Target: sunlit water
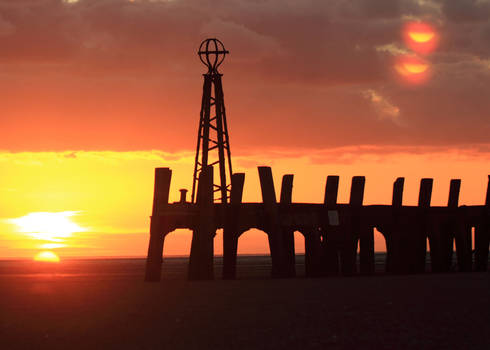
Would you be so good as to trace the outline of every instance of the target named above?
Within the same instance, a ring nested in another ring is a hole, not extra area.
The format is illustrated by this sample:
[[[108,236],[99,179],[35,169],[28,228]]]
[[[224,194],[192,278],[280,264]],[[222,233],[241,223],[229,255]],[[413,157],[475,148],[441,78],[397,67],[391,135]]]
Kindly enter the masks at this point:
[[[62,259],[61,263],[38,262],[30,260],[0,260],[0,276],[8,276],[46,278],[57,278],[109,276],[115,277],[130,276],[136,279],[143,279],[146,259],[142,258],[111,258],[109,259]],[[270,278],[271,260],[269,256],[239,256],[237,260],[237,278]],[[163,260],[162,273],[162,279],[184,279],[187,277],[188,257],[170,257]],[[375,253],[376,273],[384,273],[386,253]],[[296,255],[296,270],[298,277],[303,277],[305,272],[304,261],[304,255]],[[223,262],[222,257],[215,257],[215,277],[220,278],[222,272]],[[427,270],[431,269],[429,262]]]

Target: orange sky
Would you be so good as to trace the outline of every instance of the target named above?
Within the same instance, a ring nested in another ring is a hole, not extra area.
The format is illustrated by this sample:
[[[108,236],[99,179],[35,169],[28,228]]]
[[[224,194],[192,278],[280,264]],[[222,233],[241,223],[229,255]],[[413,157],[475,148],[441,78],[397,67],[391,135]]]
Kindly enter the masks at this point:
[[[483,204],[490,156],[490,44],[488,32],[490,8],[486,2],[413,1],[296,1],[288,0],[248,1],[174,0],[142,1],[112,0],[102,1],[20,0],[0,3],[0,174],[0,258],[33,257],[47,246],[61,256],[142,256],[146,253],[154,167],[168,166],[174,170],[171,199],[178,200],[178,188],[190,187],[199,112],[203,67],[195,54],[201,40],[212,35],[220,38],[231,53],[222,67],[234,170],[246,172],[245,200],[260,201],[256,165],[271,165],[277,184],[284,173],[295,173],[293,201],[321,202],[326,175],[341,175],[340,202],[347,201],[351,175],[367,176],[365,203],[390,203],[393,179],[406,176],[405,204],[415,204],[420,177],[435,177],[433,204],[446,204],[450,178],[463,178],[461,202],[465,204]],[[65,234],[45,233],[44,239],[20,224],[19,218],[37,212],[58,213],[55,220],[71,222],[78,227]],[[240,253],[266,253],[266,236],[253,231],[240,240]],[[166,241],[165,254],[187,254],[191,236],[188,232],[173,233]],[[219,233],[216,240],[216,252],[221,253]],[[304,251],[300,237],[297,251]]]
[[[61,257],[76,256],[143,256],[147,250],[149,218],[152,200],[153,167],[165,165],[174,169],[170,200],[176,202],[179,198],[178,188],[190,188],[193,160],[191,153],[168,154],[158,151],[118,152],[76,151],[62,152],[0,153],[0,168],[2,178],[0,210],[4,216],[0,221],[2,236],[0,250],[2,258],[15,257],[32,257],[47,244],[63,244],[56,251]],[[404,204],[415,205],[417,201],[418,185],[421,177],[434,177],[435,181],[432,204],[437,205],[446,205],[450,178],[462,178],[461,204],[483,204],[487,182],[486,173],[489,158],[482,159],[478,152],[470,151],[437,152],[420,155],[415,155],[401,151],[390,155],[378,154],[380,150],[373,147],[370,151],[357,149],[336,149],[302,155],[279,152],[234,158],[235,171],[246,171],[245,200],[257,202],[261,200],[256,165],[266,164],[256,159],[270,159],[267,163],[273,167],[278,192],[282,174],[295,173],[293,201],[322,203],[326,176],[330,174],[341,174],[339,202],[348,202],[350,177],[361,174],[367,176],[365,204],[390,204],[392,184],[397,176],[406,176]],[[58,213],[68,211],[73,212],[69,219],[84,230],[51,241],[49,233],[20,232],[15,220],[31,213],[43,212]],[[267,253],[266,236],[259,232],[251,232],[240,238],[240,253]],[[187,254],[191,236],[189,232],[179,231],[171,234],[166,241],[165,253],[173,255]],[[297,252],[304,252],[304,243],[298,234]],[[216,238],[216,252],[221,253],[221,234]],[[377,249],[383,250],[383,241],[376,241]]]

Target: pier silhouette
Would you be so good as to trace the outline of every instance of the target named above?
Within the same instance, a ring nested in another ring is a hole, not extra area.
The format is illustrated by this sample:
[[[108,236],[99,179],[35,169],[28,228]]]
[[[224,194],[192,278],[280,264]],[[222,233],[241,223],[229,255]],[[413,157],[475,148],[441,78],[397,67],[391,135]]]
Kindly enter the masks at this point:
[[[168,168],[156,168],[155,183],[145,281],[158,281],[160,277],[165,236],[176,229],[189,229],[193,231],[188,273],[190,280],[213,279],[214,238],[218,229],[223,229],[223,279],[235,279],[239,235],[254,227],[267,233],[272,264],[271,277],[287,278],[295,276],[294,231],[300,232],[305,237],[305,269],[307,277],[369,275],[375,273],[374,228],[382,234],[386,242],[386,272],[394,274],[426,273],[427,251],[429,247],[431,273],[452,271],[453,247],[455,242],[458,272],[487,271],[490,239],[490,176],[484,205],[459,206],[461,179],[451,179],[447,206],[431,206],[433,178],[421,179],[417,206],[403,206],[404,177],[394,180],[392,205],[363,205],[365,176],[354,176],[352,180],[349,203],[338,203],[339,176],[331,175],[326,179],[324,203],[292,203],[293,174],[283,175],[279,201],[276,197],[272,171],[268,166],[258,167],[262,199],[262,203],[246,203],[242,202],[245,173],[232,173],[230,147],[221,79],[218,68],[228,53],[221,41],[207,38],[201,45],[198,54],[209,70],[205,74],[191,202],[186,201],[186,190],[181,190],[181,200],[175,203],[168,203],[172,171]],[[214,166],[218,166],[219,181],[214,180]],[[218,150],[214,160],[209,159],[212,150]],[[472,233],[474,229],[475,250],[472,251]],[[359,247],[359,270],[356,262]],[[209,137],[212,130],[216,137]]]

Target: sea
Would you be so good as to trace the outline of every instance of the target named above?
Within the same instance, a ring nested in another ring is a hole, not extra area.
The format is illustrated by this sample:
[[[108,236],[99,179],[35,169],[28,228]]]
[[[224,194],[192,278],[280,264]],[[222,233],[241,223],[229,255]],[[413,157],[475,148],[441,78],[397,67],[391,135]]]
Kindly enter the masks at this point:
[[[110,276],[114,277],[121,276],[139,278],[143,278],[145,271],[145,265],[146,259],[141,257],[124,257],[120,258],[108,257],[101,257],[97,258],[70,258],[62,259],[60,263],[41,262],[24,259],[12,260],[0,260],[0,275],[6,276],[31,277],[71,277]],[[271,258],[267,255],[239,255],[237,259],[237,279],[254,279],[269,278],[271,274]],[[165,257],[162,264],[162,279],[177,280],[186,279],[189,259],[188,257]],[[375,270],[377,274],[383,274],[385,270],[386,253],[375,253]],[[305,255],[296,255],[296,275],[300,278],[305,276]],[[214,260],[215,278],[221,278],[223,265],[223,258],[219,256]],[[430,269],[430,264],[428,260],[428,269]]]

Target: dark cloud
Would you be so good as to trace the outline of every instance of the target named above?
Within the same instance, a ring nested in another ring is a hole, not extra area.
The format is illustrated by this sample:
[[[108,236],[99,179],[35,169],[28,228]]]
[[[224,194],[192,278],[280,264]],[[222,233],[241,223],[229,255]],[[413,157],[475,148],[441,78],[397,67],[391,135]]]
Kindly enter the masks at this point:
[[[0,149],[159,149],[172,150],[193,148],[200,100],[201,75],[203,71],[195,52],[201,40],[209,36],[218,36],[232,53],[223,65],[225,89],[233,147],[307,147],[320,148],[367,144],[453,146],[488,142],[490,111],[490,27],[489,1],[345,0],[255,0],[163,0],[159,1],[83,0],[73,3],[54,0],[0,1],[0,68],[1,72],[0,91],[4,99],[0,107],[2,134]],[[402,84],[393,76],[394,51],[379,47],[403,48],[401,29],[409,18],[420,18],[433,24],[440,34],[440,47],[428,59],[433,73],[429,83],[413,87]]]
[[[467,22],[484,21],[488,21],[490,17],[490,2],[483,0],[460,0],[456,1],[450,0],[442,0],[442,11],[446,18],[451,21],[458,22]]]

